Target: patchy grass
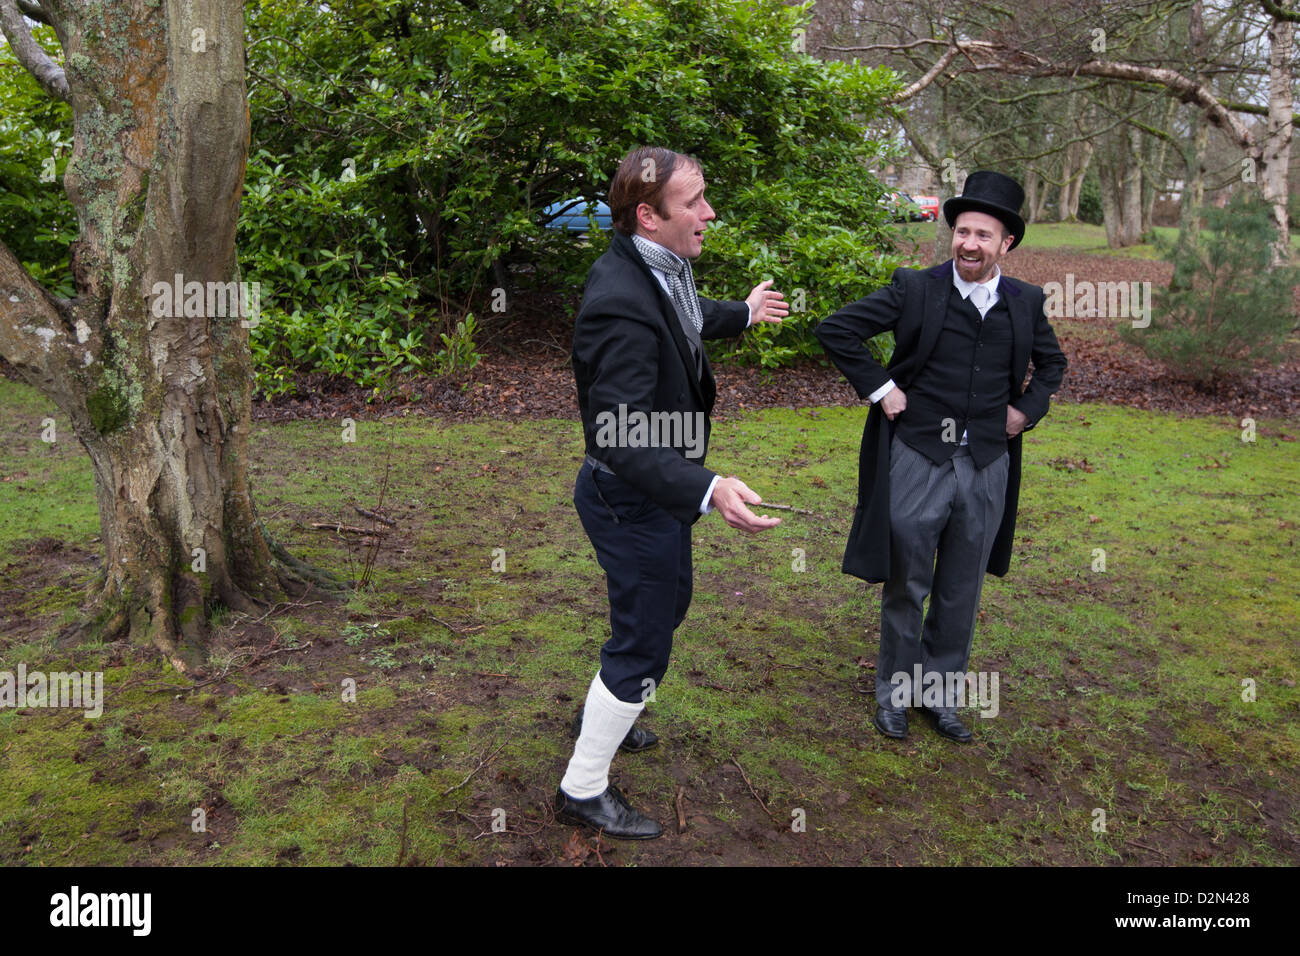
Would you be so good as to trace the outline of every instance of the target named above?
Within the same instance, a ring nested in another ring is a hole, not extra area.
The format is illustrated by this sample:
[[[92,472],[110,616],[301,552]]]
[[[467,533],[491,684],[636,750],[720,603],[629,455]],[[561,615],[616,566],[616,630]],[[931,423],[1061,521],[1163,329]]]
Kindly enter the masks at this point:
[[[358,422],[356,443],[344,443],[337,421],[256,427],[254,486],[267,526],[294,551],[347,577],[359,577],[367,545],[310,523],[363,523],[352,506],[376,507],[387,470],[384,508],[399,524],[379,545],[375,588],[334,604],[311,598],[257,622],[226,615],[208,672],[187,681],[125,646],[59,647],[52,637],[96,572],[96,516],[88,463],[73,445],[40,442],[41,404],[28,389],[0,381],[0,595],[0,657],[7,668],[104,670],[107,702],[97,721],[69,711],[0,708],[0,862],[40,864],[637,863],[1297,863],[1300,744],[1293,625],[1300,607],[1295,539],[1300,517],[1300,458],[1290,422],[1260,422],[1254,444],[1233,423],[1095,406],[1060,405],[1026,440],[1025,483],[1013,573],[987,582],[970,668],[999,674],[998,716],[974,716],[975,743],[963,748],[939,738],[918,718],[907,742],[887,742],[870,727],[879,592],[838,572],[854,491],[863,408],[775,410],[718,421],[709,464],[741,475],[768,500],[807,509],[764,536],[744,537],[710,516],[695,525],[696,601],[676,640],[672,667],[645,719],[664,740],[657,750],[615,758],[613,775],[633,800],[669,825],[664,840],[600,847],[551,821],[548,806],[571,749],[567,727],[589,684],[607,626],[603,580],[570,502],[581,447],[574,422],[447,423],[413,418]],[[676,833],[678,799],[688,826]]]

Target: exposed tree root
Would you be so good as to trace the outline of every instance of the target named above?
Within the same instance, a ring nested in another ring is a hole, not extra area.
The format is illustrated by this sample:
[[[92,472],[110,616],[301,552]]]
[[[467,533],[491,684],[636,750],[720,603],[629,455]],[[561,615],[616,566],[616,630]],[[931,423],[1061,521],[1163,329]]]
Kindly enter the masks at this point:
[[[273,557],[280,566],[275,570],[282,587],[288,589],[287,584],[311,585],[330,593],[338,594],[351,590],[351,586],[328,572],[314,567],[295,557],[259,523],[261,532]]]

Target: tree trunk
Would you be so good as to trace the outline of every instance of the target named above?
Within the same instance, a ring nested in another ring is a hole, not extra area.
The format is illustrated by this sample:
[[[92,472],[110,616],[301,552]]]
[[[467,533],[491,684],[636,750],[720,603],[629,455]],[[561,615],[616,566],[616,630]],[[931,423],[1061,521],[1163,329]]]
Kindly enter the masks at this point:
[[[1083,183],[1091,162],[1093,151],[1092,144],[1084,142],[1080,144],[1079,157],[1073,178],[1067,185],[1068,189],[1065,218],[1071,221],[1077,221]]]
[[[1024,187],[1025,200],[1024,204],[1025,216],[1027,223],[1032,223],[1035,219],[1035,212],[1038,203],[1039,175],[1032,167],[1026,172]]]
[[[1161,137],[1151,137],[1155,141],[1150,144],[1153,155],[1145,168],[1149,172],[1144,177],[1142,201],[1141,231],[1143,235],[1151,235],[1154,230],[1153,218],[1155,205],[1160,191],[1168,185],[1165,165],[1168,152],[1169,140]],[[1173,135],[1178,103],[1171,100],[1167,103],[1162,131]]]
[[[1274,224],[1278,233],[1274,251],[1274,265],[1281,265],[1289,259],[1289,235],[1287,179],[1292,132],[1294,97],[1291,86],[1293,77],[1291,62],[1294,31],[1294,23],[1275,17],[1268,30],[1270,49],[1270,74],[1267,131],[1260,158],[1260,176],[1263,199],[1272,205]]]
[[[201,660],[215,602],[244,612],[281,597],[291,577],[277,573],[256,517],[246,474],[252,374],[248,326],[256,323],[256,289],[230,303],[238,277],[235,237],[248,145],[242,0],[88,2],[45,1],[63,47],[74,119],[74,146],[64,183],[81,223],[72,256],[76,298],[55,300],[0,245],[0,348],[22,377],[55,401],[93,461],[106,571],[89,619],[107,639],[124,634],[160,650],[181,671]]]
[[[1140,154],[1142,147],[1142,137],[1140,131],[1130,126],[1126,131],[1128,146],[1121,182],[1122,193],[1121,200],[1121,218],[1120,241],[1121,246],[1135,245],[1140,241],[1142,224],[1142,191],[1143,178]]]
[[[1120,188],[1118,179],[1110,162],[1100,162],[1098,166],[1103,214],[1103,223],[1109,248],[1117,248],[1121,245],[1119,229],[1120,224],[1119,197]]]
[[[1139,241],[1141,232],[1141,210],[1142,184],[1141,165],[1137,158],[1137,151],[1141,146],[1141,134],[1134,128],[1116,130],[1106,137],[1108,142],[1105,157],[1099,157],[1098,168],[1101,183],[1104,221],[1109,248],[1119,248],[1134,245]]]
[[[1191,150],[1185,153],[1185,182],[1181,197],[1178,242],[1179,248],[1188,248],[1199,243],[1200,210],[1204,202],[1205,166],[1209,135],[1209,124],[1201,113],[1195,112],[1192,117],[1195,129]]]
[[[1184,147],[1184,187],[1181,194],[1179,228],[1177,243],[1179,249],[1183,250],[1199,244],[1200,210],[1204,200],[1204,183],[1209,134],[1209,121],[1201,110],[1194,110],[1191,118],[1194,128],[1191,148]],[[1189,49],[1196,67],[1203,63],[1206,44],[1203,17],[1203,2],[1195,0],[1189,9],[1188,31]],[[1198,70],[1191,75],[1195,82],[1202,81]],[[1170,283],[1170,288],[1174,289],[1178,280],[1176,272]]]

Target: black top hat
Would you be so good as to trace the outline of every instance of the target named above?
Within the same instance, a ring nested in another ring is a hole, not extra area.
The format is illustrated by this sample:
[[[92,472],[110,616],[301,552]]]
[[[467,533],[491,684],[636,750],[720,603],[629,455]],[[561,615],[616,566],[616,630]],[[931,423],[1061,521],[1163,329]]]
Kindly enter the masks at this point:
[[[961,196],[949,198],[943,205],[943,212],[950,229],[959,214],[966,211],[984,212],[997,218],[1009,229],[1013,236],[1013,241],[1009,249],[1013,249],[1019,244],[1025,233],[1025,224],[1019,213],[1024,200],[1024,191],[1020,184],[1009,177],[995,171],[974,171],[967,176]]]

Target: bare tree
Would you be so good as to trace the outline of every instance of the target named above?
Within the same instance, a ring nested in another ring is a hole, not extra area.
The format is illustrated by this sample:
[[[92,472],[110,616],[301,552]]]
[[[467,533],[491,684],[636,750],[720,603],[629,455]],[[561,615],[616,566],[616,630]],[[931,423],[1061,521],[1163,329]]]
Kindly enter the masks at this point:
[[[963,75],[1002,74],[1036,79],[1088,77],[1131,88],[1136,98],[1152,88],[1195,109],[1211,127],[1218,129],[1242,155],[1242,182],[1257,182],[1279,229],[1278,262],[1287,255],[1287,174],[1293,119],[1293,27],[1300,14],[1297,4],[1268,0],[1245,0],[1222,9],[1223,18],[1245,25],[1235,61],[1225,60],[1203,46],[1194,69],[1172,52],[1173,31],[1165,31],[1165,50],[1145,41],[1158,36],[1174,14],[1185,15],[1195,0],[1152,0],[1135,4],[1102,3],[1097,0],[1048,0],[1012,13],[1003,6],[976,2],[938,7],[942,14],[932,17],[930,35],[862,45],[826,45],[826,49],[848,53],[911,56],[928,49],[928,58],[914,67],[918,78],[899,96],[911,99],[935,84]],[[1108,145],[1111,153],[1133,155],[1142,132],[1165,133],[1122,95],[1111,92],[1097,102],[1117,116],[1127,115],[1130,129],[1116,130]],[[1121,222],[1141,221],[1145,194],[1139,162],[1112,176],[1107,189]],[[1238,84],[1217,83],[1229,92],[1216,91],[1214,77],[1266,75],[1267,106],[1234,96]],[[1253,50],[1246,35],[1259,26],[1267,51],[1267,65],[1248,62]],[[1267,124],[1263,132],[1241,118],[1250,114],[1264,115]],[[1185,32],[1178,37],[1183,52],[1188,49]],[[1116,235],[1122,242],[1130,228],[1126,226]]]

